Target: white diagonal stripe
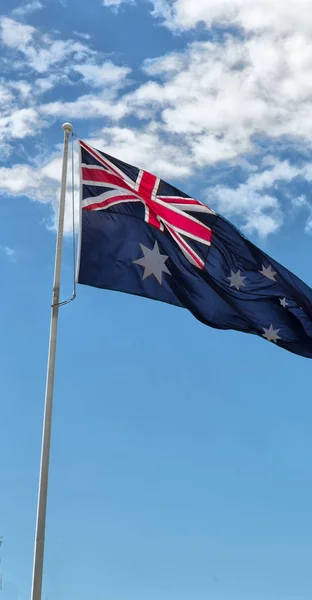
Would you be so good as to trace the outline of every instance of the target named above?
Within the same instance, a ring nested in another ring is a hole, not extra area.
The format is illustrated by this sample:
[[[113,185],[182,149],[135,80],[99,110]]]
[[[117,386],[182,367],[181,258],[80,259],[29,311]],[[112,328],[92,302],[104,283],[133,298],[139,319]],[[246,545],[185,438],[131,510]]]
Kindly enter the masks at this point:
[[[95,197],[90,197],[83,200],[82,203],[83,207],[85,207],[89,206],[93,204],[99,204],[103,202],[112,198],[112,199],[117,196],[116,191],[112,191],[110,192],[106,192]],[[130,191],[126,192],[123,190],[120,191],[123,193],[117,194],[124,197],[120,200],[120,202],[133,201],[141,202],[142,201],[138,198],[134,199],[132,198],[128,198],[128,196],[133,195]],[[101,207],[104,208],[106,207]]]

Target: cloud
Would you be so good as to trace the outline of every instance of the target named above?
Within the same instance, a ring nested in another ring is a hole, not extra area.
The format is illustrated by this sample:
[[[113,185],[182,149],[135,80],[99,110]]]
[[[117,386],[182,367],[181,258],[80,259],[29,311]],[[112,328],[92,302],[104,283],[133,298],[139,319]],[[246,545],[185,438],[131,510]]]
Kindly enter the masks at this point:
[[[103,5],[106,7],[111,7],[115,9],[116,9],[122,4],[126,3],[131,4],[129,3],[134,4],[135,2],[135,0],[103,0]]]
[[[61,159],[53,159],[40,168],[33,167],[25,164],[16,164],[11,167],[0,167],[0,190],[15,196],[20,195],[26,195],[31,198],[43,202],[51,201],[57,188],[60,180],[61,164]],[[44,177],[46,181],[44,185]]]
[[[235,188],[220,185],[209,187],[206,191],[206,199],[208,204],[217,209],[220,213],[229,218],[238,218],[242,225],[242,229],[248,234],[256,232],[263,237],[275,232],[282,226],[287,208],[282,203],[278,196],[283,196],[284,203],[290,197],[289,209],[291,205],[301,210],[308,211],[309,215],[306,224],[306,233],[310,232],[312,221],[312,207],[304,196],[291,198],[291,193],[287,194],[288,198],[279,193],[282,185],[288,184],[298,178],[309,183],[311,179],[311,162],[299,167],[292,166],[288,161],[280,161],[271,157],[270,161],[266,160],[260,171],[249,176],[246,181]],[[270,168],[264,168],[267,163]]]
[[[92,95],[92,94],[81,95],[76,101],[66,102],[58,101],[46,104],[41,106],[41,114],[45,116],[58,117],[62,116],[70,119],[74,119],[78,120],[85,119],[87,114],[89,120],[90,119],[98,118],[103,120],[104,117],[108,117],[113,120],[116,119],[120,119],[126,114],[123,105],[119,103],[115,103],[113,98],[107,100],[107,94],[105,93]]]
[[[312,234],[312,203],[308,201],[305,195],[301,195],[292,199],[292,204],[295,209],[304,210],[307,215],[308,215],[305,226],[305,233],[310,234]]]
[[[7,106],[11,106],[14,97],[12,92],[3,80],[1,81],[0,82],[0,105],[1,111],[6,110]]]
[[[34,136],[38,131],[38,130],[44,126],[44,122],[40,121],[38,111],[33,108],[25,108],[23,109],[13,110],[8,114],[0,117],[0,141],[5,145],[9,142],[15,139],[18,140],[22,139],[28,136]]]
[[[81,32],[73,31],[73,35],[77,35],[76,36],[81,38],[85,40],[89,40],[91,39],[91,35],[90,34]]]
[[[71,108],[74,116],[85,118],[90,108],[96,116],[103,118],[103,114],[115,113],[118,119],[123,114],[115,108],[114,102],[117,92],[126,82],[130,68],[116,65],[111,60],[103,60],[101,53],[97,53],[86,44],[71,39],[63,40],[54,35],[43,34],[40,30],[7,17],[0,17],[0,42],[3,48],[2,57],[4,74],[7,65],[12,65],[12,79],[0,77],[0,140],[2,144],[2,156],[11,154],[13,141],[35,135],[41,129],[52,123],[51,118],[56,118],[65,112],[68,119]],[[73,86],[79,84],[97,90],[94,94],[81,94],[76,101],[67,103],[60,100],[44,105],[42,95],[61,85]]]
[[[67,78],[66,75],[60,76],[55,75],[57,74],[53,74],[49,76],[36,78],[34,82],[34,87],[40,95],[48,91],[53,88],[58,84],[62,82],[67,82]]]
[[[0,251],[5,254],[8,259],[12,262],[16,262],[17,259],[15,250],[8,246],[2,245],[0,245]]]
[[[44,8],[44,5],[38,0],[32,0],[34,1],[24,4],[23,4],[16,8],[12,11],[12,15],[20,17],[31,13]]]
[[[55,39],[51,36],[46,34],[41,34],[40,31],[31,26],[23,24],[13,19],[6,17],[0,17],[0,40],[5,47],[14,50],[18,59],[15,63],[15,68],[18,69],[24,66],[28,69],[41,73],[50,72],[52,67],[56,67],[69,61],[69,64],[79,62],[83,59],[91,56],[95,53],[89,47],[79,41]]]
[[[244,40],[229,35],[224,42],[197,42],[189,45],[185,52],[173,53],[145,62],[145,73],[155,78],[121,99],[127,113],[139,114],[143,118],[158,119],[164,129],[181,137],[181,144],[186,135],[198,165],[210,164],[216,161],[229,160],[254,149],[254,138],[261,136],[269,138],[294,137],[310,148],[312,136],[312,122],[309,116],[312,106],[312,83],[309,74],[312,61],[312,45],[295,34],[290,38],[282,38],[277,42],[262,36]]]
[[[25,48],[31,41],[35,32],[35,28],[31,26],[23,24],[7,17],[0,17],[0,39],[2,43],[10,48]]]
[[[74,65],[74,70],[81,74],[84,82],[91,87],[98,87],[100,88],[109,84],[113,84],[114,86],[119,88],[123,86],[125,79],[130,72],[129,67],[121,67],[116,65],[110,61],[106,61],[101,65],[92,62]]]
[[[126,107],[123,101],[116,101],[118,91],[128,83],[127,77],[130,72],[129,68],[116,65],[110,61],[106,61],[100,65],[90,61],[82,64],[73,65],[72,69],[81,75],[81,80],[89,88],[95,88],[94,92],[80,95],[73,101],[64,102],[60,101],[51,102],[41,106],[41,113],[45,116],[59,117],[61,116],[72,119],[99,118],[108,117],[112,120],[120,120],[129,112]]]
[[[283,211],[276,197],[272,195],[264,193],[251,189],[248,183],[241,185],[236,189],[223,186],[217,186],[207,191],[207,203],[216,208],[223,216],[240,221],[242,229],[249,234],[254,233],[258,233],[260,237],[264,237],[277,231],[283,223]]]
[[[43,128],[47,126],[48,122],[44,115],[41,113],[38,101],[41,95],[55,84],[55,75],[49,77],[43,78],[38,78],[31,83],[23,79],[17,80],[13,80],[2,78],[0,80],[0,136],[2,159],[5,159],[12,151],[14,141],[21,140],[28,137],[33,137]]]
[[[286,3],[280,2],[271,2],[271,0],[259,0],[255,3],[248,0],[201,0],[194,2],[187,0],[152,0],[154,7],[154,15],[163,18],[167,26],[173,29],[179,29],[186,30],[194,27],[199,23],[203,21],[208,28],[217,25],[227,28],[234,25],[248,32],[277,31],[285,33],[300,32],[309,36],[312,31],[312,18],[309,0],[290,0]]]
[[[96,147],[104,149],[110,154],[118,157],[126,162],[151,171],[157,173],[160,177],[167,178],[185,178],[191,175],[193,171],[194,165],[187,148],[180,147],[178,153],[176,145],[163,138],[160,131],[152,123],[143,130],[126,127],[107,127],[100,131],[92,138],[87,141]]]
[[[65,60],[73,61],[75,62],[87,56],[92,54],[92,51],[79,42],[74,42],[71,40],[53,40],[48,36],[44,36],[44,37],[40,44],[36,45],[29,45],[24,48],[24,54],[28,61],[28,66],[39,73],[44,73],[50,71],[51,67],[57,66],[64,64]]]
[[[57,154],[38,167],[22,164],[16,164],[11,167],[0,167],[0,194],[9,194],[13,196],[26,196],[32,200],[52,205],[54,209],[48,224],[51,228],[55,228],[55,221],[58,210],[59,203],[62,160],[62,156]],[[71,233],[72,229],[72,209],[71,186],[71,165],[69,164],[68,169],[67,190],[65,212],[65,221],[64,225],[65,233]],[[78,159],[76,155],[75,166],[76,164],[75,179],[75,220],[78,224],[79,188]]]

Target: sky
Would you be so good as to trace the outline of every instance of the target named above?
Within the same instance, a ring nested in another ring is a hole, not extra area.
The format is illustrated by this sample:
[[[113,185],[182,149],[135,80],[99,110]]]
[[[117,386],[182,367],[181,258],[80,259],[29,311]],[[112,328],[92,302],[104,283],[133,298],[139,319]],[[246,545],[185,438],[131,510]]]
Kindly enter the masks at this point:
[[[309,0],[258,0],[257,4],[246,0],[90,0],[33,0],[20,4],[12,0],[2,0],[0,20],[0,128],[1,150],[0,181],[0,263],[2,287],[0,321],[0,528],[3,587],[0,600],[27,600],[30,596],[53,268],[63,140],[62,123],[70,120],[77,136],[112,155],[153,172],[227,217],[259,246],[311,286],[312,210],[311,190],[312,173],[312,16]],[[252,335],[208,329],[183,309],[140,298],[79,286],[76,301],[60,309],[43,595],[44,600],[290,600],[312,599],[312,439],[311,362]],[[71,196],[68,184],[61,299],[69,298],[72,291]],[[78,212],[78,165],[74,147],[75,219]]]

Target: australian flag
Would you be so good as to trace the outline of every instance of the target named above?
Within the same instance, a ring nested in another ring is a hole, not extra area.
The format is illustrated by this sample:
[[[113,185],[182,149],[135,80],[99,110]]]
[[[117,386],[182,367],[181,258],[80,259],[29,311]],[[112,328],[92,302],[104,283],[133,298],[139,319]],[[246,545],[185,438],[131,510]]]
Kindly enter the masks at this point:
[[[257,335],[266,340],[299,355],[312,358],[312,290],[306,284],[251,243],[231,224],[213,210],[148,172],[125,163],[80,141],[81,159],[82,219],[78,281],[82,284],[134,294],[186,308],[201,322],[215,328],[236,330]]]

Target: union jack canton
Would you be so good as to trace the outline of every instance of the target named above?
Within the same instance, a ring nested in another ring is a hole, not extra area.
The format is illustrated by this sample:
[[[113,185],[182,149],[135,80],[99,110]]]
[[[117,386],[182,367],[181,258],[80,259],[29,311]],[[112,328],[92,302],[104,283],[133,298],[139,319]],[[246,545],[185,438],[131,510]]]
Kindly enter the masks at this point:
[[[82,162],[82,184],[92,191],[92,195],[83,198],[82,208],[86,210],[104,210],[121,203],[128,202],[138,202],[143,203],[145,210],[145,222],[161,231],[167,230],[190,262],[201,269],[204,269],[205,262],[185,238],[199,242],[207,246],[211,245],[212,229],[187,212],[199,212],[207,214],[216,214],[209,207],[192,198],[185,195],[160,195],[159,191],[161,180],[149,172],[133,167],[132,172],[128,165],[122,166],[121,160],[112,162],[113,158],[101,153],[84,142],[80,141],[81,146],[88,154],[88,162]],[[176,189],[172,187],[173,193]]]

